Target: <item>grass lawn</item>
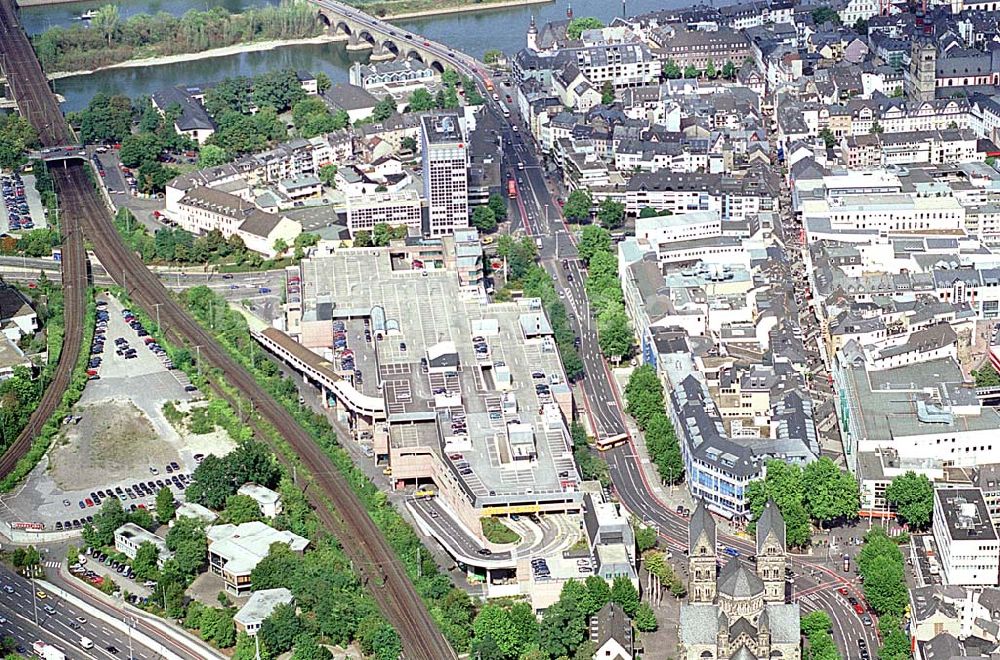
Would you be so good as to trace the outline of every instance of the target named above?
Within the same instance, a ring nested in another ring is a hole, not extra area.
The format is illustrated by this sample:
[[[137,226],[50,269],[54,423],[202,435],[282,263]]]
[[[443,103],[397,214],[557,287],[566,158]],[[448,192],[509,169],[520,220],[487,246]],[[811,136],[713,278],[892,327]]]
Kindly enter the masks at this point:
[[[485,538],[493,543],[502,544],[507,544],[516,543],[521,540],[519,535],[508,527],[497,518],[489,517],[485,517],[481,519],[482,528]]]

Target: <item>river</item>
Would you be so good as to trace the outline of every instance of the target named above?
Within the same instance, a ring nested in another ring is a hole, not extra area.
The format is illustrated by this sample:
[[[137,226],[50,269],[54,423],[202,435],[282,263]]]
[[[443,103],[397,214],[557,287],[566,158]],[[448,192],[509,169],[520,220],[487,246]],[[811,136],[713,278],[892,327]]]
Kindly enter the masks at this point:
[[[55,90],[66,98],[63,110],[74,111],[83,108],[95,92],[119,93],[134,97],[144,95],[169,86],[214,82],[230,76],[245,75],[285,68],[327,73],[334,82],[347,81],[350,64],[367,54],[348,54],[343,43],[327,43],[289,46],[275,49],[164,65],[110,69],[90,74],[62,78],[54,82]],[[512,54],[523,48],[531,14],[535,14],[539,24],[565,17],[567,3],[563,0],[531,6],[400,20],[397,24],[446,45],[481,58],[486,50],[494,48]],[[22,21],[29,33],[37,33],[52,25],[69,25],[79,13],[103,3],[89,2],[32,7],[22,9]],[[162,10],[178,14],[193,8],[203,9],[209,4],[202,0],[120,0],[118,4],[123,15]],[[617,0],[572,0],[574,16],[595,16],[607,22],[622,13],[622,4]],[[627,11],[632,14],[691,4],[689,0],[627,0]],[[265,0],[222,0],[221,4],[234,12],[249,6],[264,4]]]

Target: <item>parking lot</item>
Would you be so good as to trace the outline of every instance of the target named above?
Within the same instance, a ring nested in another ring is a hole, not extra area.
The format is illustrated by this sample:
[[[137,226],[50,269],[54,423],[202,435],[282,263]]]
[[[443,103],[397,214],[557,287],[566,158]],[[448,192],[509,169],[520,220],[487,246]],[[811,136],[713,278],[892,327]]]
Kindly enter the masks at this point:
[[[202,454],[228,452],[233,443],[223,432],[198,435],[174,427],[162,412],[165,404],[172,401],[178,408],[199,405],[200,394],[181,371],[167,368],[170,362],[155,350],[155,344],[140,325],[129,325],[118,301],[105,297],[91,351],[90,380],[72,415],[64,421],[62,433],[57,437],[49,453],[29,477],[24,487],[0,501],[0,517],[10,522],[43,522],[48,530],[84,519],[95,512],[104,498],[117,496],[126,507],[151,505],[157,490],[167,485],[179,495]]]
[[[0,189],[3,193],[0,197],[0,229],[3,233],[7,233],[46,227],[45,213],[38,193],[35,187],[35,179],[33,175],[21,175],[15,173],[0,177]]]

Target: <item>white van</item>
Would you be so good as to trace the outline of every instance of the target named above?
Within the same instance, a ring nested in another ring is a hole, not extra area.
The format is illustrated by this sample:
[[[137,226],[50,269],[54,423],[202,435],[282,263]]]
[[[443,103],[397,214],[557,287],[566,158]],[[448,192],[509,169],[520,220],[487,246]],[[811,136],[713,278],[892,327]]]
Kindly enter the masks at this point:
[[[79,639],[79,645],[84,649],[90,649],[94,647],[94,642],[89,638],[84,636]]]

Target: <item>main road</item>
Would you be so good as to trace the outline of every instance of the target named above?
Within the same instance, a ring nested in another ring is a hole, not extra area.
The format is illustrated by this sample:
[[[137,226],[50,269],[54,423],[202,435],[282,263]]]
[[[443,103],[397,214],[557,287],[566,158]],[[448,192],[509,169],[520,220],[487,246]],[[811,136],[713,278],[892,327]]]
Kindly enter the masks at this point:
[[[541,239],[540,261],[553,278],[566,303],[570,320],[581,341],[580,351],[587,374],[581,383],[586,410],[594,434],[600,437],[610,437],[628,432],[623,416],[622,405],[598,345],[596,328],[584,287],[585,273],[568,226],[564,223],[553,190],[548,184],[543,166],[525,125],[517,120],[518,108],[514,104],[506,106],[486,92],[490,74],[483,64],[471,57],[403,30],[333,0],[313,0],[317,5],[340,12],[383,32],[393,31],[421,40],[425,48],[453,66],[456,70],[477,80],[485,98],[486,108],[501,127],[502,146],[501,177],[515,176],[518,182],[516,221],[526,233]],[[874,629],[863,624],[861,616],[837,590],[843,589],[859,597],[858,584],[836,571],[836,561],[793,554],[790,559],[795,575],[790,584],[793,598],[808,610],[825,610],[833,619],[835,640],[846,658],[857,655],[857,640],[865,639],[870,648],[878,648]],[[659,499],[640,466],[631,436],[629,442],[606,452],[612,480],[621,503],[632,514],[656,526],[668,546],[685,549],[687,542],[687,521]],[[744,556],[755,554],[755,547],[745,538],[720,535],[721,542],[742,552]]]

